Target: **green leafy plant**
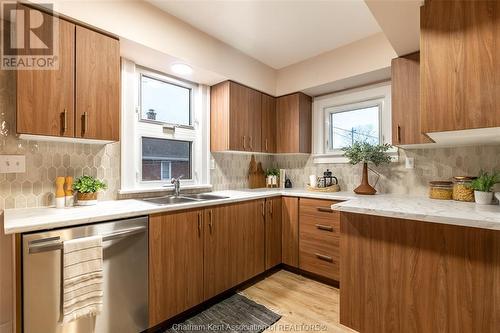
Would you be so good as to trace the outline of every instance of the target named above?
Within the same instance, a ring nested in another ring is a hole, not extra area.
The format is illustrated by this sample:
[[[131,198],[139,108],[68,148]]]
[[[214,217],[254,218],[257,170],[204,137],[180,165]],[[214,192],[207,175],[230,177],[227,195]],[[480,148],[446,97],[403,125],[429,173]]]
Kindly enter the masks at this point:
[[[91,176],[83,175],[85,176],[80,177],[74,182],[73,186],[73,190],[78,192],[81,193],[94,193],[107,188],[107,185],[101,181]]]
[[[387,152],[392,146],[388,144],[378,145],[373,145],[367,142],[354,142],[351,146],[342,148],[343,153],[344,152],[343,156],[349,159],[349,164],[355,165],[361,162],[366,163],[371,162],[377,166],[384,163],[389,163],[391,159]]]
[[[481,170],[479,176],[475,179],[472,181],[470,186],[473,190],[477,191],[486,192],[491,192],[492,189],[495,184],[500,183],[500,172],[496,171],[495,171],[490,174]]]
[[[279,176],[279,169],[275,168],[271,168],[266,170],[266,176]]]

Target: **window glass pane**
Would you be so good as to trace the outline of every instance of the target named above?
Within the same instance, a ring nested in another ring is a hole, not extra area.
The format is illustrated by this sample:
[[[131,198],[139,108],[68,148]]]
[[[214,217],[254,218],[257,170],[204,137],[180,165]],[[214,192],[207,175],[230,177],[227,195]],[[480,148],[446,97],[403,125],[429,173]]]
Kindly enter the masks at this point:
[[[329,148],[332,150],[352,145],[355,142],[361,141],[373,144],[380,144],[379,106],[369,107],[363,108],[340,112],[330,114],[330,133]]]
[[[142,112],[141,117],[145,120],[157,121],[171,124],[186,125],[190,125],[190,89],[169,83],[142,75],[141,80],[141,108]]]
[[[169,180],[173,177],[178,177],[183,175],[183,179],[191,179],[191,142],[174,140],[142,137],[142,181],[165,181]]]

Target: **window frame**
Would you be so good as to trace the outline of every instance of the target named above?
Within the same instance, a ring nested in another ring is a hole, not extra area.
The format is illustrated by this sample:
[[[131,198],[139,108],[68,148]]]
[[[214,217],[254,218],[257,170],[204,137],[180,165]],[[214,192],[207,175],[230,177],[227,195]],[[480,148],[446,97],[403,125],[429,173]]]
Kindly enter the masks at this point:
[[[193,128],[193,88],[192,84],[189,84],[178,79],[171,77],[166,74],[160,74],[154,71],[141,66],[137,66],[139,75],[138,82],[139,89],[138,96],[138,106],[139,110],[138,115],[138,120],[142,122],[163,125],[178,126],[182,127]],[[184,88],[189,90],[189,124],[178,124],[156,120],[149,120],[143,118],[142,102],[142,78],[145,77],[178,87]]]
[[[324,133],[325,134],[324,151],[331,154],[342,154],[341,149],[337,148],[330,148],[330,142],[333,141],[333,129],[331,125],[332,119],[332,115],[335,114],[349,112],[367,108],[378,107],[378,133],[379,143],[382,143],[384,140],[382,125],[382,118],[383,100],[380,98],[350,103],[346,104],[331,106],[326,106],[323,108],[325,128]]]

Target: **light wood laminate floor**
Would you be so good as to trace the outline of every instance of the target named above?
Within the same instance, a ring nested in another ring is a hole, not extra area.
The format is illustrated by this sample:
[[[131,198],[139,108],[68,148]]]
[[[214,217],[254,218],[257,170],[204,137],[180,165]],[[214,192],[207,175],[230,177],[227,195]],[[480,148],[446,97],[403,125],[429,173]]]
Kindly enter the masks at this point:
[[[284,270],[281,270],[272,275],[243,290],[242,293],[254,301],[267,307],[272,310],[281,314],[282,318],[265,332],[356,332],[339,324],[339,290],[335,288]]]

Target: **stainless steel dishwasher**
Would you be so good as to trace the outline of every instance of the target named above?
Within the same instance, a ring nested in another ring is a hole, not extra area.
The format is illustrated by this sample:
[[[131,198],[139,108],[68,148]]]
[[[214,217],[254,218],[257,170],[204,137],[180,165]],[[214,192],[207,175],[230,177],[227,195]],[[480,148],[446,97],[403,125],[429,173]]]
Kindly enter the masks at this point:
[[[137,217],[128,219],[27,234],[22,234],[23,286],[22,292],[23,304],[23,333],[135,333],[146,330],[148,322],[148,217]],[[60,322],[61,311],[62,243],[67,240],[94,235],[103,235],[104,284],[103,311],[95,317],[82,318],[63,326]]]

